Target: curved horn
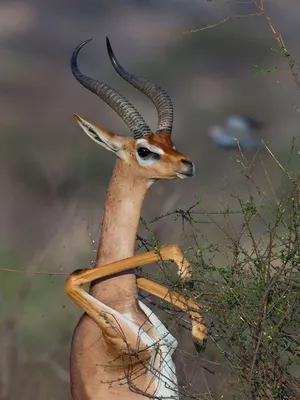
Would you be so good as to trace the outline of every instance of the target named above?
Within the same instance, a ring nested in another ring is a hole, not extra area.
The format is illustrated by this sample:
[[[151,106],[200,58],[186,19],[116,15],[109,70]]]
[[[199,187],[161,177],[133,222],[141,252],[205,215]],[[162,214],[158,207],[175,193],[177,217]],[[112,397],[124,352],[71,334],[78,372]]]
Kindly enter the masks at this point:
[[[112,64],[117,73],[125,80],[136,88],[142,92],[152,101],[156,108],[158,113],[158,122],[157,133],[164,131],[165,132],[172,133],[173,119],[173,108],[172,101],[170,97],[162,88],[155,84],[143,78],[138,77],[126,71],[120,64],[116,58],[113,52],[109,39],[106,36],[106,41],[108,53]]]
[[[78,54],[82,47],[93,39],[89,39],[78,45],[71,56],[70,65],[73,74],[77,81],[90,91],[94,93],[109,105],[122,119],[126,124],[132,133],[135,139],[140,138],[150,133],[151,131],[149,127],[146,123],[143,118],[131,103],[123,96],[111,87],[104,83],[84,75],[78,68],[77,61]]]

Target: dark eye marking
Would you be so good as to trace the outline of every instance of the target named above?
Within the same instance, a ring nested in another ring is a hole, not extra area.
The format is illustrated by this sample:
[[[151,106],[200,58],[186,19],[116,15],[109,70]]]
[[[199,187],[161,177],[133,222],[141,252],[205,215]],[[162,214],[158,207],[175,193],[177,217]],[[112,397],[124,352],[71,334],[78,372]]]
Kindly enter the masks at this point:
[[[160,155],[157,153],[153,152],[147,148],[145,147],[139,147],[137,150],[138,155],[143,159],[146,160],[153,159],[151,160],[156,160],[160,159]]]
[[[139,147],[137,150],[138,153],[141,158],[145,158],[149,156],[151,152],[148,148],[144,147]]]
[[[151,158],[156,160],[160,159],[160,155],[158,153],[152,152],[151,153]]]

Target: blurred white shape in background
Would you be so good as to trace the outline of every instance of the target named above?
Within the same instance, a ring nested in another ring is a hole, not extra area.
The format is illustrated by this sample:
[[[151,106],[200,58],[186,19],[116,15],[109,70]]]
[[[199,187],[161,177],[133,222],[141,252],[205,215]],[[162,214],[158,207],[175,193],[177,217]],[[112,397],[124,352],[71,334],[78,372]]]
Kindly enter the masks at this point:
[[[247,116],[242,116],[236,115],[227,117],[226,121],[225,126],[217,125],[212,126],[209,131],[209,135],[216,144],[218,146],[222,148],[231,149],[235,148],[238,149],[239,145],[242,150],[247,150],[259,148],[261,145],[261,140],[259,140],[253,136],[253,131],[263,128],[263,124]]]

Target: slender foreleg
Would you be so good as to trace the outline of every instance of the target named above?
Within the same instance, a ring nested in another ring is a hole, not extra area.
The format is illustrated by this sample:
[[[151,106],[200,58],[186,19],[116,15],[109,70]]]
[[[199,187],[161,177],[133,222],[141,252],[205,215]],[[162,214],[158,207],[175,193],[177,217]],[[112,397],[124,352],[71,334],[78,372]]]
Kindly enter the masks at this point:
[[[97,279],[106,277],[121,272],[159,261],[174,261],[178,267],[178,274],[184,279],[191,277],[191,267],[180,249],[177,245],[171,245],[160,248],[158,251],[151,251],[144,253],[108,264],[99,268],[87,269],[74,272],[67,278],[65,288],[68,295],[96,322],[103,332],[116,340],[116,334],[112,334],[118,332],[120,323],[124,318],[121,314],[108,307],[83,290],[82,285],[89,283]],[[166,293],[167,289],[158,284],[155,284],[155,294],[162,298],[166,297],[170,303],[177,305],[180,309],[188,310],[188,306],[194,310],[188,311],[192,318],[193,327],[192,334],[196,341],[200,343],[204,343],[207,336],[207,330],[203,322],[204,320],[200,313],[200,306],[191,300],[187,300],[182,296],[173,292]],[[151,293],[152,288],[154,288],[154,282],[150,285],[147,280],[141,280],[140,284],[146,283],[147,290]],[[130,324],[129,320],[126,324]]]
[[[192,335],[197,351],[205,347],[208,333],[204,318],[201,314],[201,308],[200,304],[191,299],[188,299],[184,296],[170,289],[148,279],[144,278],[137,278],[137,284],[139,288],[166,301],[167,302],[174,305],[182,310],[187,312],[191,318],[192,328]]]
[[[67,279],[65,285],[66,292],[71,299],[98,325],[102,332],[103,336],[109,345],[110,351],[122,356],[130,356],[130,363],[134,363],[143,359],[150,359],[151,354],[148,350],[152,343],[151,338],[132,321],[122,314],[106,305],[85,291],[82,287],[82,285],[92,280],[89,273],[91,269],[74,271]]]

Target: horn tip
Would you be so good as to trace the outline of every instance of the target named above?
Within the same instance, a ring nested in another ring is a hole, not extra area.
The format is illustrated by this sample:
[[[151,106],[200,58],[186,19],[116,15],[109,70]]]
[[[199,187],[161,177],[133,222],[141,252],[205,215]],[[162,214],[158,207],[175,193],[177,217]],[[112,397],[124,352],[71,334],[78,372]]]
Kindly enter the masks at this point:
[[[83,47],[89,42],[92,41],[92,38],[85,40],[78,45],[73,52],[71,59],[71,62],[74,62],[79,52],[82,48]]]
[[[80,47],[80,49],[88,43],[92,41],[93,39],[94,38],[90,38],[88,39],[83,41],[78,47]]]
[[[112,48],[110,41],[108,37],[106,37],[106,45],[109,58],[111,62],[115,69],[117,68],[119,69],[121,68],[120,65],[119,65]]]
[[[89,42],[92,41],[92,38],[91,38],[82,42],[77,46],[73,52],[71,57],[70,62],[71,69],[74,75],[77,71],[78,72],[77,62],[77,58],[78,54],[82,48],[83,47]]]
[[[111,56],[113,53],[112,47],[110,41],[108,37],[106,37],[106,45],[109,56]]]
[[[85,40],[78,45],[78,48],[81,48],[85,45],[93,40],[94,39],[90,38],[86,40]]]

